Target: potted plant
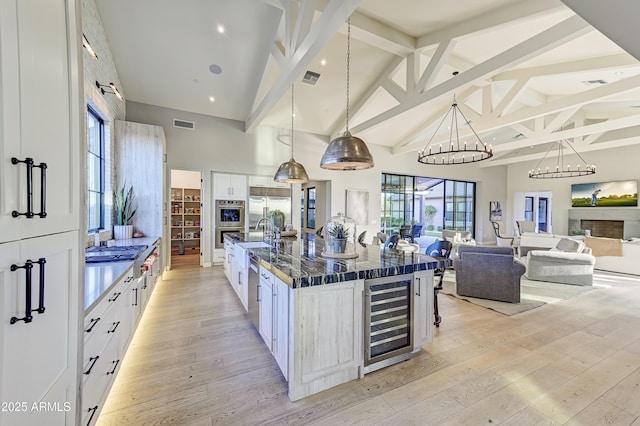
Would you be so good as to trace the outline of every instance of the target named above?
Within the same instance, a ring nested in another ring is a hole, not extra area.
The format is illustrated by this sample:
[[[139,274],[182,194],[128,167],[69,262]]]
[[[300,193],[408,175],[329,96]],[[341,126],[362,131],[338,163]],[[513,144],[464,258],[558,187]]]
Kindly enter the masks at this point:
[[[114,193],[114,239],[128,239],[133,237],[133,226],[131,221],[136,211],[133,207],[134,196],[132,185],[126,190],[126,183],[122,188]]]
[[[344,253],[345,251],[347,240],[349,236],[349,229],[345,227],[345,225],[341,223],[335,223],[328,229],[327,233],[333,238],[333,242],[334,252],[339,253]]]

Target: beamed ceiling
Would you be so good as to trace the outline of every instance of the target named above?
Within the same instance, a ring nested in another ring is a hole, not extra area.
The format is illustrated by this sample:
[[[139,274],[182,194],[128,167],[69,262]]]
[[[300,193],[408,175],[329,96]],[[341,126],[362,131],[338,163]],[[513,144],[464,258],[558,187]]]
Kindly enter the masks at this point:
[[[638,16],[638,6],[626,1],[603,2],[566,0],[581,16],[558,0],[318,0],[314,1],[264,0],[96,0],[126,98],[131,101],[243,121],[248,133],[263,125],[291,129],[291,86],[295,84],[295,129],[334,137],[345,130],[346,89],[347,19],[351,15],[350,86],[350,131],[370,144],[386,145],[394,153],[416,152],[426,145],[454,98],[484,142],[492,144],[495,155],[483,167],[539,159],[557,139],[568,139],[580,153],[640,143],[640,62],[584,19],[588,19],[623,46],[626,40],[614,33],[625,25],[611,25],[606,12],[617,7],[620,24],[625,16]],[[301,81],[307,70],[321,74],[314,86]],[[449,140],[446,128],[434,140]],[[598,18],[609,21],[608,28],[597,25]],[[211,73],[210,66],[219,65],[221,73]],[[471,129],[463,126],[461,136]]]

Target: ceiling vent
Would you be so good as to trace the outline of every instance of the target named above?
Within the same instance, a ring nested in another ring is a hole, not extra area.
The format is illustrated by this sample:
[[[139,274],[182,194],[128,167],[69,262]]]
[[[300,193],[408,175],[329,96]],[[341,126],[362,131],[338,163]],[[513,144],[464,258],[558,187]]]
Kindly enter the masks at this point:
[[[584,84],[589,85],[603,85],[608,83],[607,81],[600,79],[595,79],[597,80],[592,80],[582,81]]]
[[[525,136],[521,133],[516,134],[513,138],[514,139],[519,139],[524,137]]]
[[[173,119],[173,127],[191,130],[195,130],[195,122],[177,119]]]
[[[305,83],[312,85],[316,84],[320,76],[320,74],[312,71],[307,70],[304,76],[303,77],[302,82]]]

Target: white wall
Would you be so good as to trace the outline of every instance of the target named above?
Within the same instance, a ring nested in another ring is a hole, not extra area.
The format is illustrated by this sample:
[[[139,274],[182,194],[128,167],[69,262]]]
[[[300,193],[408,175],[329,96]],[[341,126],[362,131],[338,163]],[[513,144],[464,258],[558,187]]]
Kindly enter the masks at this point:
[[[568,234],[568,211],[571,207],[571,184],[623,180],[640,180],[640,168],[637,163],[640,156],[640,145],[595,151],[580,154],[590,163],[596,164],[596,174],[576,178],[554,179],[528,179],[528,171],[535,166],[537,162],[525,162],[513,164],[508,167],[508,177],[507,192],[509,196],[508,209],[505,223],[509,226],[513,226],[514,220],[513,216],[515,199],[514,194],[518,192],[539,192],[548,191],[553,193],[553,209],[552,214],[553,232],[559,234]],[[577,164],[577,156],[565,156],[565,164]],[[638,209],[629,206],[628,209]],[[623,207],[619,209],[627,209]]]
[[[168,168],[239,173],[250,175],[272,175],[280,164],[289,158],[289,147],[277,141],[278,129],[262,126],[251,133],[244,133],[244,123],[236,121],[127,101],[127,120],[163,126],[167,140]],[[319,168],[319,163],[329,141],[326,136],[296,132],[294,142],[294,157],[304,165],[311,179],[318,181],[330,181],[331,215],[345,211],[346,189],[364,189],[370,192],[369,200],[370,222],[369,226],[359,228],[358,233],[367,229],[367,241],[379,231],[381,179],[381,173],[386,172],[392,173],[473,181],[477,183],[476,203],[476,240],[488,243],[496,242],[488,217],[490,201],[507,201],[507,166],[480,168],[480,163],[461,166],[427,166],[417,162],[417,155],[413,153],[393,155],[390,148],[373,145],[369,146],[376,164],[374,168],[362,171],[331,171]],[[196,122],[194,130],[186,130],[172,127],[174,118]],[[293,186],[292,211],[299,212],[299,186]],[[299,217],[294,216],[295,224],[299,224]]]
[[[199,172],[184,170],[171,170],[171,187],[176,188],[180,188],[201,189],[201,173]]]

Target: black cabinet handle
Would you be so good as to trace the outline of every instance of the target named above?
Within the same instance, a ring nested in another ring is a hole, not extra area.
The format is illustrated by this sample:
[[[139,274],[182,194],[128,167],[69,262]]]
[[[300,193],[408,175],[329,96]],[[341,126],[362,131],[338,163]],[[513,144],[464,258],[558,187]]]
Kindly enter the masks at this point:
[[[46,175],[47,163],[41,163],[35,166],[33,158],[28,157],[23,160],[19,160],[12,156],[11,163],[15,165],[22,163],[26,164],[27,168],[26,170],[27,176],[27,212],[21,213],[16,210],[12,211],[12,217],[16,218],[20,216],[25,216],[28,218],[33,218],[37,216],[44,219],[47,215],[46,210]],[[34,213],[33,208],[33,167],[38,167],[41,171],[41,192],[40,197],[41,209],[40,213]]]
[[[121,294],[121,292],[118,292],[113,294],[115,295],[111,298],[107,300],[110,302],[112,302],[118,299],[118,298]]]
[[[120,361],[121,360],[119,360],[111,362],[115,364],[112,370],[111,371],[106,373],[108,375],[114,374]]]
[[[421,292],[420,288],[421,284],[421,279],[422,278],[418,277],[416,279],[418,283],[417,287],[417,291],[416,295],[419,296],[421,296]]]
[[[26,294],[25,299],[25,316],[21,318],[14,316],[10,318],[10,324],[14,324],[20,321],[24,321],[25,323],[29,323],[33,320],[31,303],[32,295],[32,275],[33,263],[31,260],[27,260],[24,265],[20,266],[13,264],[10,267],[10,269],[13,273],[19,269],[25,269],[26,280],[25,281],[25,290]]]
[[[97,411],[98,407],[97,405],[93,407],[88,409],[88,412],[91,412],[91,417],[90,415],[89,419],[87,423],[87,426],[89,426],[90,425],[95,414]]]
[[[135,301],[133,305],[131,306],[137,306],[138,304],[138,288],[136,288],[138,287],[134,288],[135,294]]]
[[[89,366],[88,370],[83,373],[84,375],[88,375],[90,374],[92,369],[95,365],[95,364],[100,357],[101,356],[98,356],[94,357],[90,357],[89,360],[91,363],[90,368]]]
[[[23,160],[19,160],[12,156],[11,163],[15,165],[21,163],[25,163],[27,167],[26,174],[27,172],[27,210],[25,213],[21,213],[16,210],[12,211],[12,217],[16,218],[20,216],[25,216],[28,218],[34,218],[33,207],[33,169],[34,163],[33,159],[28,157]]]
[[[116,322],[113,323],[113,327],[112,329],[107,331],[107,333],[114,333],[120,324],[120,321]]]
[[[100,317],[96,318],[92,318],[90,321],[90,327],[86,330],[84,331],[88,333],[91,332],[94,327],[101,319]]]
[[[261,285],[258,285],[257,288],[257,302],[260,302],[261,300]]]
[[[33,167],[39,167],[41,170],[41,195],[40,199],[41,203],[41,210],[38,214],[39,218],[44,218],[47,216],[46,209],[46,175],[47,163],[40,163],[39,165]]]
[[[39,306],[37,310],[38,313],[41,314],[45,312],[44,300],[45,280],[45,270],[46,258],[41,258],[36,262],[33,263],[38,263],[40,267],[39,270],[40,275],[39,278]]]

